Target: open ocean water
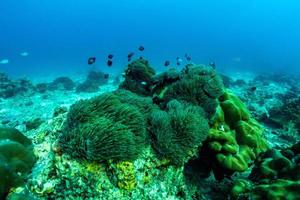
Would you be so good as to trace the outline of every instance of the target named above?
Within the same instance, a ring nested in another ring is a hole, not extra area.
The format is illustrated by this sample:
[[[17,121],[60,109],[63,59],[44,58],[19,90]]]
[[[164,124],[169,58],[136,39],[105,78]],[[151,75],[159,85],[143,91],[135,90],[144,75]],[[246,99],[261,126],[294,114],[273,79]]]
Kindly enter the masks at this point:
[[[72,74],[80,73],[86,69],[86,59],[90,56],[98,56],[97,67],[108,72],[122,70],[126,64],[128,52],[135,51],[139,45],[144,45],[146,49],[143,55],[149,59],[157,69],[163,68],[164,60],[175,61],[177,56],[183,57],[186,52],[191,55],[195,63],[208,63],[212,60],[217,63],[219,69],[224,70],[277,71],[289,73],[299,72],[300,30],[299,2],[295,0],[287,1],[277,0],[253,1],[223,0],[201,1],[166,0],[140,1],[81,0],[54,0],[50,1],[28,0],[1,1],[0,12],[0,59],[7,59],[11,62],[6,65],[0,65],[0,70],[4,71],[13,76],[41,76],[49,74]],[[112,52],[115,56],[115,62],[112,69],[106,68],[106,55]],[[23,59],[19,54],[25,51],[31,55]]]

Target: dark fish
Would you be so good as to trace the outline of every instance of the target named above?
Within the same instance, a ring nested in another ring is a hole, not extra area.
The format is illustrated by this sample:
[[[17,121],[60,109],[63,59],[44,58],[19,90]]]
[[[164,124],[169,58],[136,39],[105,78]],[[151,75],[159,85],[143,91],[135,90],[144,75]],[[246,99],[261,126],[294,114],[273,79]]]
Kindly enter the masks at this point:
[[[177,66],[179,66],[181,65],[181,63],[177,61],[176,65],[177,63]]]
[[[140,50],[138,51],[144,51],[146,49],[142,46],[141,45],[138,49]]]
[[[187,54],[185,54],[185,57],[187,61],[191,61],[192,58],[190,58],[192,57]]]
[[[96,57],[90,57],[88,60],[88,65],[91,65],[95,63],[96,61]]]
[[[107,79],[109,78],[109,74],[104,74],[104,78]]]
[[[129,53],[127,57],[128,57],[128,62],[131,61],[131,60],[134,55],[134,53],[132,52],[130,53]]]
[[[165,61],[164,66],[166,67],[170,65],[170,61]]]
[[[130,58],[132,58],[134,56],[134,52],[130,52],[132,53],[129,53],[127,57]]]
[[[216,69],[216,65],[215,62],[210,62],[209,65],[210,66],[214,69]]]
[[[113,63],[112,60],[108,60],[107,63],[108,66],[111,67]]]
[[[113,54],[109,54],[108,57],[108,59],[111,59],[115,56]]]

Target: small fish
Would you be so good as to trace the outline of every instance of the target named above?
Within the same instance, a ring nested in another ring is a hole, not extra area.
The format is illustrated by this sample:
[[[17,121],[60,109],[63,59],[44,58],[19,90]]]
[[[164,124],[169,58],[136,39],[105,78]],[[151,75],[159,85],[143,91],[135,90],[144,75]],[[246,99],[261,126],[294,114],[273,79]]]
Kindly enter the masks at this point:
[[[148,84],[144,81],[142,81],[141,83],[142,85],[146,85]]]
[[[88,65],[91,65],[95,63],[96,61],[96,57],[90,57],[88,60]]]
[[[176,58],[177,62],[177,66],[182,65],[180,64],[184,61],[179,57]]]
[[[187,61],[191,61],[192,60],[191,56],[190,56],[187,54],[185,54],[185,57]]]
[[[108,59],[111,59],[115,56],[113,54],[109,54],[108,57]]]
[[[178,57],[175,59],[179,62],[183,62],[183,60],[179,57]]]
[[[23,52],[19,54],[21,55],[20,56],[26,57],[30,54],[27,52]]]
[[[166,67],[170,65],[170,61],[165,61],[164,66]]]
[[[214,69],[216,69],[216,65],[215,62],[210,62],[209,65],[210,66]]]
[[[104,78],[107,79],[109,78],[109,74],[104,74]]]
[[[132,61],[131,60],[134,55],[134,53],[132,52],[128,54],[127,59],[128,57],[128,62]]]
[[[8,64],[9,62],[9,60],[8,59],[4,59],[0,61],[0,64]]]
[[[108,60],[107,63],[108,66],[111,67],[113,63],[112,60]]]
[[[146,49],[142,46],[141,45],[138,49],[140,50],[138,51],[144,51]]]

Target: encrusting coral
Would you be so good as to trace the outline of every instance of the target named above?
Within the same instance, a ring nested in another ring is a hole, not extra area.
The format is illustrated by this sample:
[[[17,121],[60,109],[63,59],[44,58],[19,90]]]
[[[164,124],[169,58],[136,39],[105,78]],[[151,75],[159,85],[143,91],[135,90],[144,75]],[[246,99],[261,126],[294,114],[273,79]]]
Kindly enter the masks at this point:
[[[242,172],[248,169],[250,164],[260,153],[265,152],[268,148],[266,141],[263,137],[263,128],[255,119],[251,118],[250,113],[242,102],[235,95],[228,91],[227,91],[219,98],[220,104],[217,108],[216,112],[211,121],[211,128],[206,143],[208,152],[214,159],[210,161],[213,169],[217,178],[222,178],[224,174],[231,174],[235,172]]]
[[[231,196],[235,199],[242,197],[254,199],[265,199],[269,200],[278,199],[288,199],[295,200],[300,198],[299,192],[300,188],[300,165],[299,161],[300,149],[300,142],[291,147],[280,151],[278,150],[271,149],[264,153],[259,156],[255,162],[255,166],[249,176],[249,180],[240,179],[236,180],[233,187],[231,192]]]
[[[16,187],[20,185],[24,182],[24,179],[30,171],[34,164],[36,159],[33,153],[33,149],[31,141],[16,129],[6,128],[0,128],[0,188],[0,199],[5,198],[11,188]]]

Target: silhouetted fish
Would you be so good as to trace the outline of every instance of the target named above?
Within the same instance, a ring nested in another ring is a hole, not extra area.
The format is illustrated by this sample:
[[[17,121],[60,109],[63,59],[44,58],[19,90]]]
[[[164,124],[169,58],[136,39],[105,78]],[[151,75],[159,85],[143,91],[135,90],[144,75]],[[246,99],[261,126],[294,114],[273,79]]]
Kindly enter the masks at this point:
[[[112,60],[108,60],[107,63],[108,66],[111,67],[113,63]]]
[[[185,57],[187,61],[191,61],[192,58],[190,58],[192,57],[187,54],[185,54]]]
[[[113,54],[109,54],[108,57],[108,59],[111,59],[115,56]]]
[[[91,65],[95,63],[96,61],[96,57],[90,57],[88,60],[88,65]]]
[[[128,62],[131,61],[131,60],[134,55],[134,53],[132,52],[130,53],[129,53],[127,57],[128,57]]]
[[[170,61],[165,61],[164,66],[166,67],[170,65]]]
[[[139,49],[139,51],[144,51],[146,49],[142,46],[140,46]]]

